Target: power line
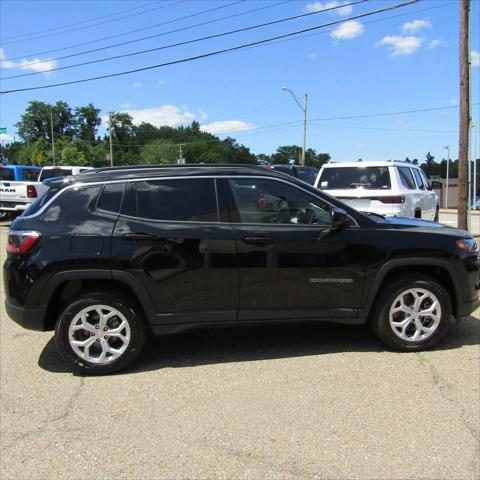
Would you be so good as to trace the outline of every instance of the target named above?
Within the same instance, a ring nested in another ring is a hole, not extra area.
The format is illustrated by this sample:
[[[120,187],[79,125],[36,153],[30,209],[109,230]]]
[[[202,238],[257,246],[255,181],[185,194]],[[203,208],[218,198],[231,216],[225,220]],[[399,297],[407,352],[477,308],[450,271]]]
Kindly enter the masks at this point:
[[[370,0],[358,0],[351,3],[339,5],[321,10],[288,17],[250,26],[206,36],[162,46],[124,54],[89,61],[62,67],[54,68],[40,72],[35,72],[4,77],[0,78],[0,80],[5,80],[41,74],[56,71],[74,68],[87,65],[99,63],[112,60],[134,56],[184,45],[195,43],[202,41],[209,40],[261,28],[307,17],[321,13],[359,4],[366,2]]]
[[[424,0],[409,0],[404,2],[361,14],[347,18],[308,28],[256,41],[202,54],[149,66],[103,75],[65,82],[8,90],[4,91],[0,91],[0,94],[5,94],[23,91],[29,91],[56,87],[61,86],[81,83],[108,78],[116,77],[138,72],[161,68],[167,66],[174,65],[211,57],[230,52],[241,50],[245,48],[263,44],[271,41],[294,36],[299,34],[316,30],[346,21],[361,18],[407,6],[417,3]]]
[[[421,109],[400,111],[394,112],[389,112],[369,114],[335,117],[329,117],[309,119],[309,122],[321,121],[336,120],[340,120],[362,118],[380,117],[387,116],[405,114],[425,112],[442,110],[451,109],[457,109],[460,107],[457,105],[453,106],[449,106],[428,108]]]
[[[112,19],[107,20],[90,25],[83,26],[58,32],[44,34],[24,39],[12,41],[3,42],[3,44],[15,44],[33,40],[43,38],[61,35],[61,34],[68,33],[105,24],[110,23],[121,20],[126,18],[130,18],[154,11],[166,8],[182,3],[186,2],[188,0],[178,0],[178,1],[165,5],[161,5],[151,9],[136,13]]]
[[[69,24],[46,29],[14,36],[1,39],[2,43],[6,41],[13,40],[25,37],[39,34],[51,31],[67,28],[87,23],[105,18],[114,16],[119,14],[128,12],[140,9],[149,7],[158,3],[156,1],[143,5],[134,7],[129,9],[125,9],[105,15],[100,16]]]
[[[104,37],[89,41],[50,50],[34,53],[26,54],[10,58],[10,60],[18,60],[23,58],[37,56],[66,50],[96,43],[128,35],[173,23],[219,10],[247,1],[248,0],[237,0],[233,2],[184,16],[175,18],[167,21],[117,34]],[[199,26],[207,25],[207,24],[245,14],[258,11],[278,5],[283,3],[287,3],[294,0],[284,0],[282,2],[241,13],[206,22],[169,31],[130,41],[132,42],[140,41],[168,34],[182,31]],[[81,55],[119,46],[123,45],[130,42],[121,42],[121,43],[77,53],[56,58],[58,60],[77,55]],[[35,63],[44,63],[42,61]]]

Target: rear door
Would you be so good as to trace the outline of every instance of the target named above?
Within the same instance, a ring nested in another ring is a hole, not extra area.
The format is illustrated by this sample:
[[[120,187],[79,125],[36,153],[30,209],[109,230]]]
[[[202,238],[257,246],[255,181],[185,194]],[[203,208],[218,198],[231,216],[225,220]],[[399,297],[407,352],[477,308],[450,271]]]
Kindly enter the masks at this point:
[[[418,189],[420,193],[421,218],[429,220],[433,220],[435,215],[435,193],[428,190],[428,183],[424,177],[421,173],[418,168],[412,168]]]
[[[364,280],[364,247],[362,243],[362,230],[354,225],[337,231],[331,230],[331,207],[319,198],[287,181],[262,177],[240,177],[229,179],[232,207],[232,217],[239,259],[240,289],[239,320],[355,317],[360,303]]]
[[[233,229],[229,223],[221,223],[222,209],[217,197],[217,184],[215,178],[183,177],[179,178],[164,178],[129,182],[125,196],[121,214],[117,222],[112,241],[112,251],[114,258],[114,269],[129,272],[146,288],[156,309],[158,324],[177,324],[199,321],[236,321],[238,306],[238,273]]]

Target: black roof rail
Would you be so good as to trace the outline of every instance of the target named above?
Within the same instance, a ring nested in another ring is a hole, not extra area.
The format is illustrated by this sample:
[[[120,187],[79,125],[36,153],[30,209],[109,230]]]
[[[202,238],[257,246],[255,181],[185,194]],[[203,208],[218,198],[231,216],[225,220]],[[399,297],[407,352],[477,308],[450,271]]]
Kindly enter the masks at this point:
[[[175,168],[190,168],[198,166],[200,167],[221,168],[223,167],[228,168],[236,167],[249,168],[262,168],[262,166],[257,164],[245,164],[223,163],[190,163],[188,164],[155,164],[135,165],[131,165],[108,167],[101,167],[92,169],[81,173],[90,173],[113,172],[123,170],[148,170],[152,169]]]

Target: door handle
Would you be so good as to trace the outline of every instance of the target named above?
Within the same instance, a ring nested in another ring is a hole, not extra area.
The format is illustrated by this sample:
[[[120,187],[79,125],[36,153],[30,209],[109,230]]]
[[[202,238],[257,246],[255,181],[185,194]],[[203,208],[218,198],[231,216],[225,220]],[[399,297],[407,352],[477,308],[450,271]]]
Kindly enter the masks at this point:
[[[321,240],[327,237],[327,236],[331,234],[334,229],[329,228],[322,231],[316,236],[317,240]]]
[[[270,237],[252,236],[247,236],[242,239],[244,243],[260,246],[265,246],[273,244],[275,241],[274,239]]]
[[[144,233],[130,233],[126,234],[124,234],[120,237],[124,240],[131,241],[149,241],[158,240],[159,238],[157,235]]]

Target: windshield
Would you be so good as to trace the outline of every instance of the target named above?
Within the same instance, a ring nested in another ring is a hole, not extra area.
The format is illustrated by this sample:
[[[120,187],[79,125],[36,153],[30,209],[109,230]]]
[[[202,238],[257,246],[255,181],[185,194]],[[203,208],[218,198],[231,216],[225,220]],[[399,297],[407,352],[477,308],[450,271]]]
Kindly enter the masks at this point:
[[[0,168],[0,180],[12,181],[15,179],[14,174],[14,170],[11,168],[2,168],[4,167]]]
[[[389,172],[388,167],[362,167],[342,167],[324,168],[318,185],[320,189],[330,190],[341,189],[353,189],[358,188],[387,190],[391,188]]]
[[[40,175],[39,180],[41,182],[46,179],[57,177],[63,177],[72,175],[72,171],[73,170],[69,169],[54,168],[54,169],[43,169]]]

